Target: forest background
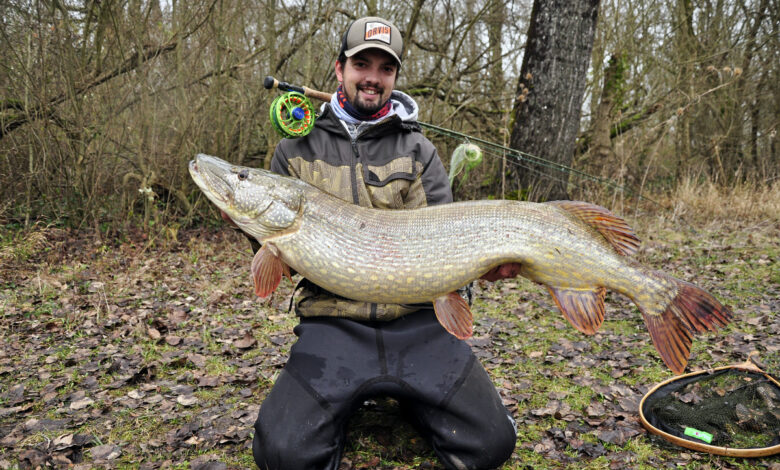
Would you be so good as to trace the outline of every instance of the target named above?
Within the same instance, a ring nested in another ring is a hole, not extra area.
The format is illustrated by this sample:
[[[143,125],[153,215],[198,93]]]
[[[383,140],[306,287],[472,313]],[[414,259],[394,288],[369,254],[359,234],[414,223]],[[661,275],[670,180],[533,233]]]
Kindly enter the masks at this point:
[[[186,163],[200,151],[247,166],[266,166],[279,138],[268,121],[268,106],[279,93],[262,88],[265,75],[329,92],[335,89],[334,63],[343,30],[358,15],[380,13],[399,24],[405,39],[405,58],[397,87],[419,101],[422,121],[506,146],[517,129],[533,129],[536,123],[514,119],[512,110],[529,95],[519,76],[532,6],[531,1],[332,1],[288,2],[251,0],[172,2],[130,0],[73,2],[63,1],[4,2],[0,9],[2,25],[0,69],[0,222],[28,227],[35,222],[96,230],[96,234],[119,233],[128,226],[181,227],[214,220],[214,211],[189,180]],[[766,188],[776,183],[779,174],[777,132],[780,113],[779,9],[776,0],[654,2],[634,0],[600,2],[574,153],[558,157],[578,172],[555,175],[571,196],[613,206],[627,197],[668,193],[683,184],[713,182],[722,187],[745,184]],[[456,188],[457,199],[530,196],[516,175],[535,174],[529,162],[494,151]],[[446,165],[459,140],[428,132]]]
[[[421,121],[449,130],[425,129],[446,166],[463,133],[484,150],[483,162],[454,184],[456,199],[508,198],[540,200],[559,195],[599,203],[626,218],[643,240],[637,261],[701,286],[733,309],[734,321],[727,327],[694,340],[689,371],[754,360],[776,376],[780,368],[780,195],[777,130],[780,119],[780,6],[777,0],[514,0],[327,0],[295,1],[265,0],[16,0],[0,2],[0,468],[253,468],[251,424],[294,344],[295,315],[288,311],[294,288],[286,279],[268,302],[255,297],[248,272],[252,254],[245,237],[225,228],[216,211],[189,179],[187,163],[199,151],[248,166],[265,167],[280,138],[269,124],[269,104],[280,93],[263,88],[266,75],[331,93],[336,87],[333,65],[345,26],[356,17],[377,13],[396,22],[405,38],[405,56],[397,87],[418,100]],[[606,319],[598,334],[585,337],[566,324],[546,291],[526,279],[475,284],[475,335],[469,342],[519,426],[516,451],[502,469],[724,468],[780,470],[777,458],[737,459],[686,451],[647,434],[637,417],[640,398],[654,385],[671,377],[652,346],[640,313],[623,297],[608,294]],[[372,401],[353,417],[340,469],[442,469],[430,447],[400,417],[391,401]]]

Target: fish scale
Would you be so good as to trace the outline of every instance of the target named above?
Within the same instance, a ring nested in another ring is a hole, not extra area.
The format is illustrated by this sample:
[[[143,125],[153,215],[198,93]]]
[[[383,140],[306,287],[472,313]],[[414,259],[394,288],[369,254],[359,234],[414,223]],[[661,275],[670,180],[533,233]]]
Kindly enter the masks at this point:
[[[606,289],[626,295],[639,307],[660,357],[676,373],[682,373],[687,363],[693,334],[723,326],[731,320],[731,311],[706,292],[689,283],[648,268],[628,257],[636,251],[639,241],[629,226],[604,208],[584,202],[558,201],[544,204],[514,201],[467,201],[409,210],[381,210],[352,205],[297,179],[277,175],[264,170],[234,166],[213,156],[199,155],[190,164],[191,176],[205,194],[243,230],[263,244],[251,264],[257,295],[268,296],[291,267],[308,280],[333,293],[356,301],[401,304],[432,302],[442,326],[461,339],[472,335],[470,308],[454,291],[504,263],[519,263],[521,275],[548,288],[558,308],[575,328],[586,334],[594,334],[603,321]]]
[[[503,201],[462,202],[410,211],[380,211],[354,206],[344,212],[344,203],[322,193],[307,196],[307,205],[298,230],[268,239],[282,252],[282,260],[304,276],[326,289],[339,295],[361,301],[388,303],[413,303],[424,302],[456,290],[494,267],[506,262],[519,262],[526,266],[527,277],[540,282],[555,280],[568,287],[589,286],[604,277],[603,271],[620,267],[615,252],[605,243],[583,243],[573,249],[590,250],[594,255],[583,260],[584,271],[566,270],[577,253],[544,234],[560,230],[584,231],[575,222],[552,214],[562,210],[553,206],[532,210],[534,203],[507,203]],[[369,275],[382,282],[365,283]],[[630,267],[623,266],[628,276],[632,272]]]

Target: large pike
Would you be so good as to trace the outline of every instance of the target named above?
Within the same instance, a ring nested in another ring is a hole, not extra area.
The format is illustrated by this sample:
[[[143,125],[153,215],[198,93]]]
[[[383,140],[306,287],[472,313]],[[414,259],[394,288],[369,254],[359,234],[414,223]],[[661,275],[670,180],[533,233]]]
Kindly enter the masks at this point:
[[[684,371],[690,352],[692,334],[726,325],[732,314],[711,295],[689,283],[645,267],[627,257],[637,250],[639,241],[629,226],[604,208],[583,202],[564,201],[545,203],[506,201],[468,201],[410,210],[382,210],[366,208],[344,202],[300,180],[257,169],[236,166],[215,157],[200,154],[188,165],[192,178],[209,199],[225,212],[242,230],[263,244],[251,263],[256,293],[263,298],[273,292],[290,267],[316,284],[336,294],[359,301],[403,304],[433,301],[438,320],[449,332],[462,339],[472,334],[472,317],[468,305],[455,291],[495,267],[508,262],[521,263],[521,275],[547,287],[566,319],[582,333],[594,334],[603,321],[606,288],[626,295],[638,306],[662,361],[678,375]]]

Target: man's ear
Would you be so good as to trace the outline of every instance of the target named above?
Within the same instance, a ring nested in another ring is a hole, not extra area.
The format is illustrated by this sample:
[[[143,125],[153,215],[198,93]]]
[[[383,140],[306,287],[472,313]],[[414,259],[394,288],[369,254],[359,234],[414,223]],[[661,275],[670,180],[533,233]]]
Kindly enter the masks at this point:
[[[343,81],[343,69],[342,65],[340,61],[336,60],[334,67],[338,83],[342,83]]]

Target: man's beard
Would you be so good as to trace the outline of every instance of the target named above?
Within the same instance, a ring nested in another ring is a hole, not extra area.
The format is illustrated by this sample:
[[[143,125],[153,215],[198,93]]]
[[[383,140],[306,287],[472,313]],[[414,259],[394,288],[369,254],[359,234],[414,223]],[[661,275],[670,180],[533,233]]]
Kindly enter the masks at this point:
[[[360,114],[367,115],[372,115],[380,110],[384,106],[386,102],[378,102],[375,104],[371,103],[367,103],[360,98],[359,97],[360,87],[356,87],[355,97],[352,101],[353,106]],[[377,95],[380,96],[384,93],[384,90],[377,90]]]

